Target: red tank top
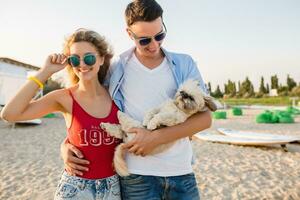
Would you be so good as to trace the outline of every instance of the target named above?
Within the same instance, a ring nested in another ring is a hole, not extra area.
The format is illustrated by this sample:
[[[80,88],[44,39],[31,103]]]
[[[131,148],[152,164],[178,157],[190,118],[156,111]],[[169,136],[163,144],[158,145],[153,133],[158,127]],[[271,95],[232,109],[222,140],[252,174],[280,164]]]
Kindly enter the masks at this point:
[[[83,154],[85,159],[89,160],[90,164],[88,165],[89,171],[83,173],[82,178],[92,179],[96,179],[105,178],[111,176],[115,174],[113,167],[113,159],[115,147],[120,143],[120,140],[110,136],[104,131],[100,127],[100,122],[107,122],[115,124],[118,124],[117,111],[119,110],[112,100],[111,110],[108,116],[104,118],[96,118],[88,114],[79,104],[74,98],[70,90],[69,91],[73,101],[72,114],[72,119],[71,124],[69,129],[68,127],[68,138],[69,142],[78,148]]]

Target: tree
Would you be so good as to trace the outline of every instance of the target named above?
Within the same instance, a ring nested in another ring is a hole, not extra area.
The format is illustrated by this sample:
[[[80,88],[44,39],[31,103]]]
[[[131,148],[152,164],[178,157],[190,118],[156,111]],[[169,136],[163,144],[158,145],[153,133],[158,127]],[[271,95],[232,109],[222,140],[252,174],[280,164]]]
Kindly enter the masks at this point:
[[[291,96],[296,96],[300,97],[300,85],[295,87],[294,87],[291,92]]]
[[[238,87],[236,97],[242,97],[241,90],[241,84],[239,80],[238,83]]]
[[[278,80],[277,75],[273,75],[275,76],[271,76],[271,89],[278,89]]]
[[[229,79],[227,85],[226,83],[224,87],[225,89],[225,94],[229,96],[227,97],[232,97],[236,96],[236,86],[235,82],[234,82],[230,80]]]
[[[246,77],[245,81],[242,82],[241,86],[240,95],[246,98],[251,97],[255,96],[254,95],[254,89],[253,85],[249,79],[250,78]]]
[[[223,94],[220,89],[219,85],[218,84],[216,89],[211,95],[216,98],[222,98],[223,96]]]
[[[281,84],[280,84],[277,91],[278,91],[278,95],[281,96],[288,96],[288,91],[289,93],[288,86],[284,86]]]
[[[212,93],[211,87],[211,83],[209,81],[207,87],[207,88],[210,94]]]
[[[269,94],[270,90],[268,82],[266,85],[266,93]]]
[[[224,94],[228,94],[228,92],[229,94],[228,89],[226,82],[224,85]]]
[[[267,88],[266,90],[264,83],[264,79],[262,76],[261,79],[259,90],[259,93],[264,94],[268,93],[267,92]]]
[[[290,91],[296,86],[297,86],[296,82],[291,78],[290,79],[289,75],[287,75],[287,83],[288,91]]]

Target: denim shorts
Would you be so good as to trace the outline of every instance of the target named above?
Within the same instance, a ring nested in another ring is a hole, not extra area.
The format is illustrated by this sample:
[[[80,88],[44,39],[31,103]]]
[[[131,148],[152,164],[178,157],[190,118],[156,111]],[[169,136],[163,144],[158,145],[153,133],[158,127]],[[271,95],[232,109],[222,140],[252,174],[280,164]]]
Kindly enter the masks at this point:
[[[107,178],[101,179],[86,179],[74,176],[70,176],[65,172],[63,172],[62,176],[59,182],[55,195],[54,200],[67,200],[65,199],[72,200],[121,200],[120,191],[120,186],[118,174]]]
[[[195,178],[194,173],[184,175],[180,176],[160,177],[156,176],[148,176],[132,174],[128,176],[124,177],[120,177],[121,187],[121,195],[123,200],[199,200],[200,196]]]

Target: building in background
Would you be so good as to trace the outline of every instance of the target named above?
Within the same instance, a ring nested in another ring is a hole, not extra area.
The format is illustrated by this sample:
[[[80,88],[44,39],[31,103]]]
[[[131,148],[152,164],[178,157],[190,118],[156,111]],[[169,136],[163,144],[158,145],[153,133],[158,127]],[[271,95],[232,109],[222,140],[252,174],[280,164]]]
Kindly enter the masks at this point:
[[[26,81],[28,76],[34,74],[38,69],[39,71],[39,67],[28,64],[15,60],[9,58],[1,57],[0,58],[0,105],[4,105],[13,97]]]
[[[278,96],[278,92],[277,89],[271,89],[269,93],[269,96],[274,97]]]

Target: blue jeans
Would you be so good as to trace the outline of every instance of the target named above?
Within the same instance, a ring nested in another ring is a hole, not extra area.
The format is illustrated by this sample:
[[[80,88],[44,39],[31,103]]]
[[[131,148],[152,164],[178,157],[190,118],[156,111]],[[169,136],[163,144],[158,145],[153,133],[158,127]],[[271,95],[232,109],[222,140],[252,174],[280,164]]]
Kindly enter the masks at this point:
[[[120,191],[120,186],[118,174],[107,178],[101,179],[95,179],[91,180],[69,175],[65,172],[63,172],[62,176],[59,182],[55,195],[54,200],[67,200],[65,199],[72,200],[121,200]]]
[[[123,200],[200,200],[200,195],[197,186],[196,180],[193,172],[189,174],[180,176],[163,177],[153,176],[148,176],[132,174],[128,176],[124,177],[120,177],[121,187],[121,195]]]

